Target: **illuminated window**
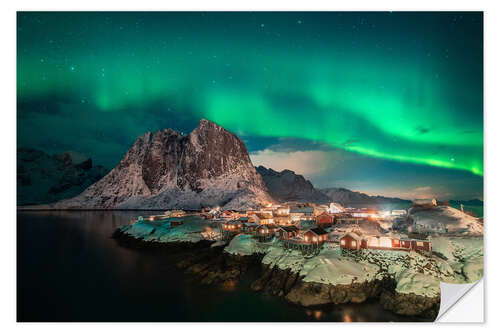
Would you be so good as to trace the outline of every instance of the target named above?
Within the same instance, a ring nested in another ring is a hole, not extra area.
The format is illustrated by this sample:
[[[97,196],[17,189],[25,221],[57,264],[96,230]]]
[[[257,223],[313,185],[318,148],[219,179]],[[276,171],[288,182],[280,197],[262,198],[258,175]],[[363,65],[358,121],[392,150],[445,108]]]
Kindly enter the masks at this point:
[[[419,242],[421,241],[417,242],[417,246],[422,247],[423,247],[424,243],[423,245],[423,242]]]
[[[341,245],[345,245],[345,240],[341,240]]]
[[[356,247],[356,241],[352,241],[351,244],[352,247]]]
[[[377,247],[379,246],[379,242],[378,238],[374,237],[372,237],[368,239],[368,246],[371,247]]]
[[[390,247],[392,246],[391,239],[389,238],[381,238],[379,241],[379,245],[382,247]]]

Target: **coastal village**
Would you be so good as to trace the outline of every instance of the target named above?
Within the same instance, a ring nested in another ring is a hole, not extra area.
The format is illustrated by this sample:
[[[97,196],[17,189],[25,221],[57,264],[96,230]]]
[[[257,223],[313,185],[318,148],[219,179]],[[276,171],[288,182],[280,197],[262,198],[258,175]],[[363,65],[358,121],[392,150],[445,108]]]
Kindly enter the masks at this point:
[[[324,246],[338,246],[342,249],[343,253],[361,251],[365,249],[414,251],[427,255],[432,255],[432,235],[446,232],[446,228],[441,225],[437,227],[419,225],[416,221],[408,221],[407,210],[401,209],[381,211],[365,208],[345,208],[341,204],[333,202],[328,205],[317,205],[310,203],[296,203],[274,204],[270,203],[261,209],[242,212],[226,210],[222,211],[220,207],[206,208],[202,209],[200,216],[210,222],[210,232],[205,234],[210,239],[229,243],[236,235],[243,234],[250,235],[259,242],[266,243],[275,240],[279,241],[285,249],[295,249],[307,256],[318,254]],[[174,228],[183,223],[182,217],[191,214],[180,210],[174,210],[145,218],[139,217],[139,221],[148,221],[162,223],[164,227]],[[438,204],[435,199],[415,201],[411,209],[430,209]]]
[[[141,217],[118,229],[118,233],[141,243],[173,245],[209,243],[209,248],[220,249],[226,263],[201,255],[192,256],[181,262],[179,266],[200,277],[202,284],[234,285],[244,271],[239,269],[243,262],[258,260],[264,268],[262,276],[251,285],[252,290],[285,297],[287,301],[304,306],[353,302],[359,303],[373,297],[377,297],[385,308],[399,314],[408,315],[421,315],[440,308],[440,281],[451,283],[469,283],[483,277],[483,221],[461,207],[457,209],[434,199],[414,200],[409,209],[378,210],[370,208],[344,207],[335,201],[327,205],[289,202],[280,204],[268,203],[259,208],[242,211],[223,210],[219,207],[207,207],[199,211],[172,210],[159,215]],[[387,284],[394,286],[391,292],[384,291]],[[227,264],[236,260],[237,264]]]

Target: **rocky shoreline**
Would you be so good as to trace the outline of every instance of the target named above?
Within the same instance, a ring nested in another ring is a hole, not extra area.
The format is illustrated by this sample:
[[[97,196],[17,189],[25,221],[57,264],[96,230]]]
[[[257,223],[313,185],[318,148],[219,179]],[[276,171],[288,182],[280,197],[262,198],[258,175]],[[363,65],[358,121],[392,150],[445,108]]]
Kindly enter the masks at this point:
[[[400,315],[416,316],[427,319],[432,320],[438,315],[440,303],[440,296],[429,297],[412,294],[403,294],[396,292],[396,282],[390,276],[348,285],[342,284],[335,285],[304,281],[298,273],[262,263],[264,254],[256,254],[244,256],[230,254],[224,251],[224,246],[216,246],[215,242],[203,240],[195,243],[189,242],[168,242],[146,241],[141,238],[136,238],[117,228],[112,237],[120,244],[129,248],[165,250],[172,255],[178,255],[175,259],[178,268],[195,277],[203,285],[213,285],[236,284],[247,271],[254,268],[260,269],[259,277],[249,286],[253,291],[281,297],[291,303],[305,307],[313,307],[349,303],[362,303],[369,299],[378,299],[383,308]]]

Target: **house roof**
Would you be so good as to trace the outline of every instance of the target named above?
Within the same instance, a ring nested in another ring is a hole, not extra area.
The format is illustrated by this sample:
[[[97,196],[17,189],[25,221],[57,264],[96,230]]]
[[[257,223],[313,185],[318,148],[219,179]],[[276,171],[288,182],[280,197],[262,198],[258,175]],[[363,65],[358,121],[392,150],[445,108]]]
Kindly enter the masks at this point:
[[[314,228],[308,230],[314,233],[319,236],[320,235],[328,234],[329,233],[322,228],[318,227]]]
[[[268,229],[274,229],[279,227],[275,224],[262,224],[258,226],[257,227],[257,228],[261,228],[266,227]]]
[[[318,215],[319,216],[326,215],[330,217],[332,217],[334,216],[329,213],[325,211]]]
[[[290,209],[290,213],[311,213],[311,215],[314,211],[314,207],[306,206],[308,207],[291,207]]]
[[[236,225],[242,225],[243,223],[239,221],[231,220],[227,222],[227,224]]]
[[[359,241],[360,240],[363,238],[359,235],[355,233],[350,232],[341,237],[342,238],[347,237],[345,236],[349,236],[354,239]]]
[[[299,229],[295,226],[281,226],[280,228],[286,231],[287,232],[297,232]]]

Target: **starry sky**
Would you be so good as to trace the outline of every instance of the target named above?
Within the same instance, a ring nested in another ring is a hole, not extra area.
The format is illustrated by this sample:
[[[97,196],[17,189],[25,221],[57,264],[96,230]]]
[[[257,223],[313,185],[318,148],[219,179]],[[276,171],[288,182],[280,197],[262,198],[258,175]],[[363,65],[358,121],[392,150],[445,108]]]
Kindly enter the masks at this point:
[[[287,168],[303,174],[319,188],[340,186],[369,193],[410,198],[434,196],[443,199],[483,198],[483,14],[478,12],[179,12],[18,12],[17,19],[17,124],[18,147],[31,147],[54,153],[70,150],[80,152],[109,168],[114,167],[136,138],[145,132],[170,127],[188,134],[202,117],[212,120],[236,134],[244,141],[254,163],[280,170]]]

